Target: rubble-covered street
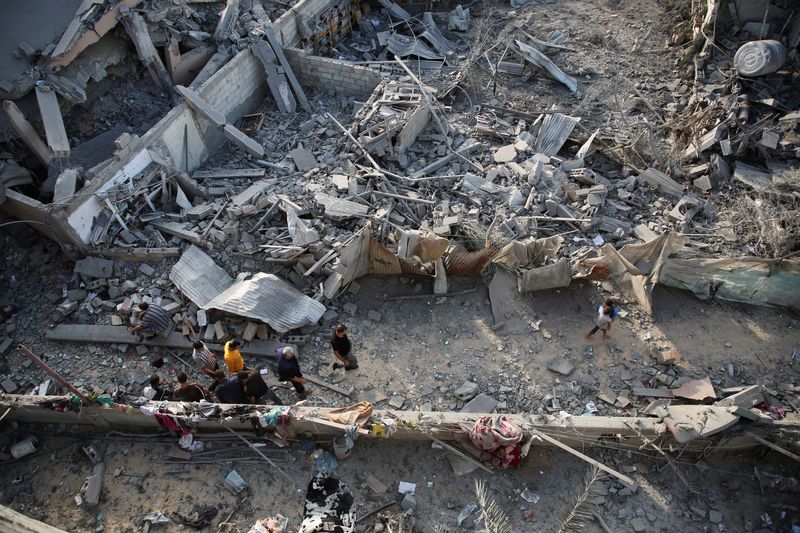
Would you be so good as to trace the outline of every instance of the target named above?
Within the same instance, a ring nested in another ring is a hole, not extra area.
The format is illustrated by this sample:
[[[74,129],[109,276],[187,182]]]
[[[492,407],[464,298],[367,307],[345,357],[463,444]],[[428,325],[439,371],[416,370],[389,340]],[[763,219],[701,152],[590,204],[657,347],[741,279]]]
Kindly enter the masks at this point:
[[[800,221],[800,93],[797,89],[800,12],[787,0],[650,0],[459,2],[200,0],[93,0],[65,2],[39,27],[44,8],[36,0],[28,10],[6,5],[0,40],[0,391],[0,461],[4,466],[0,525],[15,511],[65,531],[314,531],[423,532],[470,531],[795,531],[800,525],[796,500],[800,443]],[[242,403],[203,390],[203,402],[157,402],[146,394],[155,373],[172,388],[182,373],[204,390],[213,380],[192,358],[194,341],[204,341],[229,380],[242,385]],[[239,339],[244,369],[254,369],[285,407],[265,398],[245,406],[245,382],[222,348]],[[333,355],[330,341],[338,324],[345,323],[357,369]],[[150,327],[144,303],[163,314],[167,325],[152,339],[137,337],[136,326]],[[286,349],[295,353],[308,394],[284,376]],[[61,422],[43,411],[64,411]]]

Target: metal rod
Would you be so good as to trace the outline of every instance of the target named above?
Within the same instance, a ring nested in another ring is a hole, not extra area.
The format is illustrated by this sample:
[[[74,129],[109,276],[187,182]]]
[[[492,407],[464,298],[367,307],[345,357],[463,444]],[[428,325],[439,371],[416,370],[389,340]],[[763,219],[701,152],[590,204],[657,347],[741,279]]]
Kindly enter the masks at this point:
[[[291,483],[294,485],[295,484],[295,480],[287,474],[270,459],[265,455],[257,448],[255,447],[246,439],[228,426],[224,426],[226,430],[232,433],[245,443],[257,453],[274,468]]]
[[[68,390],[80,398],[85,405],[89,405],[92,401],[82,393],[48,365],[25,346],[23,344],[19,344],[17,349],[34,362],[38,366],[53,377],[58,382]]]

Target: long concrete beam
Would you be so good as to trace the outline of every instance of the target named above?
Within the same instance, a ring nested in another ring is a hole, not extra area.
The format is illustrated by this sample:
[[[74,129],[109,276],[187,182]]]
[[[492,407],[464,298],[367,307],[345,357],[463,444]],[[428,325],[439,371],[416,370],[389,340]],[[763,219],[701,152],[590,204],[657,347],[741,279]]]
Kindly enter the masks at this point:
[[[671,437],[662,421],[654,417],[571,417],[565,427],[556,416],[529,414],[506,414],[508,420],[533,433],[540,432],[556,439],[561,443],[578,448],[598,446],[609,446],[621,449],[635,449],[646,444],[643,437],[652,442],[662,435],[666,439],[662,445],[680,447]],[[68,398],[64,396],[35,397],[24,395],[0,395],[0,411],[10,410],[6,418],[33,423],[58,423],[116,429],[127,428],[157,432],[162,430],[154,418],[136,409],[129,413],[108,407],[89,406],[82,408],[81,412],[60,412],[48,407]],[[489,414],[473,413],[402,411],[394,410],[374,410],[372,419],[397,421],[397,430],[386,436],[363,436],[369,438],[408,441],[430,441],[432,436],[443,441],[457,440],[463,425],[470,426],[483,416],[498,416]],[[238,406],[219,404],[223,411],[221,417],[199,421],[197,428],[198,433],[224,431],[223,425],[241,431],[253,430],[249,418],[257,418],[271,410],[274,406]],[[322,436],[342,435],[343,429],[327,420],[326,415],[333,408],[313,407],[300,407],[292,410],[292,417],[286,426],[291,437],[308,432]],[[703,451],[718,442],[720,437],[729,437],[725,444],[729,447],[758,447],[758,442],[745,434],[732,430],[710,437],[696,439],[687,444],[687,451]],[[800,426],[800,415],[792,413],[770,425],[762,424],[748,427],[752,431],[767,437],[782,430],[797,431]],[[236,415],[226,419],[224,409],[237,409]],[[534,440],[533,444],[539,446],[551,446],[547,440]],[[238,412],[239,408],[249,409],[250,415]],[[168,405],[173,402],[154,402]]]
[[[67,532],[22,514],[6,506],[0,505],[0,531],[11,533],[67,533]]]

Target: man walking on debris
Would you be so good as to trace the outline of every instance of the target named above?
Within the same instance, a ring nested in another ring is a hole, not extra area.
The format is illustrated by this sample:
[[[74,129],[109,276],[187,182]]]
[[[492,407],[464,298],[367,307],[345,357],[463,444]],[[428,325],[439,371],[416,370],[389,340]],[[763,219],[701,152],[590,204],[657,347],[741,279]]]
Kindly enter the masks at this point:
[[[229,373],[234,374],[246,369],[243,358],[239,350],[240,342],[236,339],[232,339],[224,344],[224,359]]]
[[[343,324],[338,324],[332,333],[331,344],[335,356],[340,362],[334,362],[332,366],[334,370],[340,368],[347,370],[354,370],[358,368],[358,363],[356,358],[352,353],[352,348],[350,340],[347,335],[348,328]]]
[[[598,330],[602,330],[603,334],[603,339],[608,339],[608,331],[610,328],[613,321],[612,314],[613,310],[611,306],[603,305],[598,310],[598,314],[595,327],[586,335],[586,339],[591,338]]]
[[[297,394],[303,399],[312,391],[309,389],[307,390],[303,385],[308,382],[303,378],[293,349],[287,346],[283,349],[281,358],[279,359],[278,366],[279,382],[290,381],[294,387]]]
[[[144,388],[143,396],[149,400],[160,401],[167,401],[172,399],[172,391],[165,387],[161,380],[160,375],[154,374],[149,381],[149,385]]]
[[[140,323],[130,330],[131,334],[137,335],[140,342],[144,339],[150,339],[159,335],[166,338],[172,330],[174,325],[168,313],[158,306],[153,304],[149,304],[145,302],[141,302],[138,306],[143,313]]]
[[[176,401],[193,402],[198,402],[206,398],[206,393],[198,384],[189,384],[187,374],[183,372],[177,375],[178,383],[178,387],[173,392],[173,396]]]
[[[243,386],[237,375],[232,375],[226,378],[223,370],[218,370],[216,376],[219,381],[219,385],[216,389],[215,393],[220,403],[231,404],[243,404],[247,402],[244,392]]]
[[[195,362],[203,373],[213,378],[216,376],[216,373],[219,368],[218,362],[215,355],[203,342],[198,340],[193,343],[193,352],[192,357]],[[219,382],[215,379],[214,379],[210,385],[209,390],[212,391],[218,386]]]

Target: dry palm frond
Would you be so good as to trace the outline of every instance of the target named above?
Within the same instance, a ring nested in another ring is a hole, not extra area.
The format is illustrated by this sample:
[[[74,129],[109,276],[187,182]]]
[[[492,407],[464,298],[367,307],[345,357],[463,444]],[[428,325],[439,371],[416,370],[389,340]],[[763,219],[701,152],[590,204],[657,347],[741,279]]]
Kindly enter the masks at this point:
[[[506,515],[489,495],[486,486],[482,480],[476,480],[475,485],[475,491],[479,506],[479,511],[484,524],[485,530],[489,533],[512,533],[510,521]]]
[[[596,483],[604,479],[606,474],[593,465],[585,477],[583,490],[577,499],[574,505],[562,521],[558,533],[564,533],[578,531],[583,528],[594,519],[593,515],[598,509],[597,500],[600,494]]]

